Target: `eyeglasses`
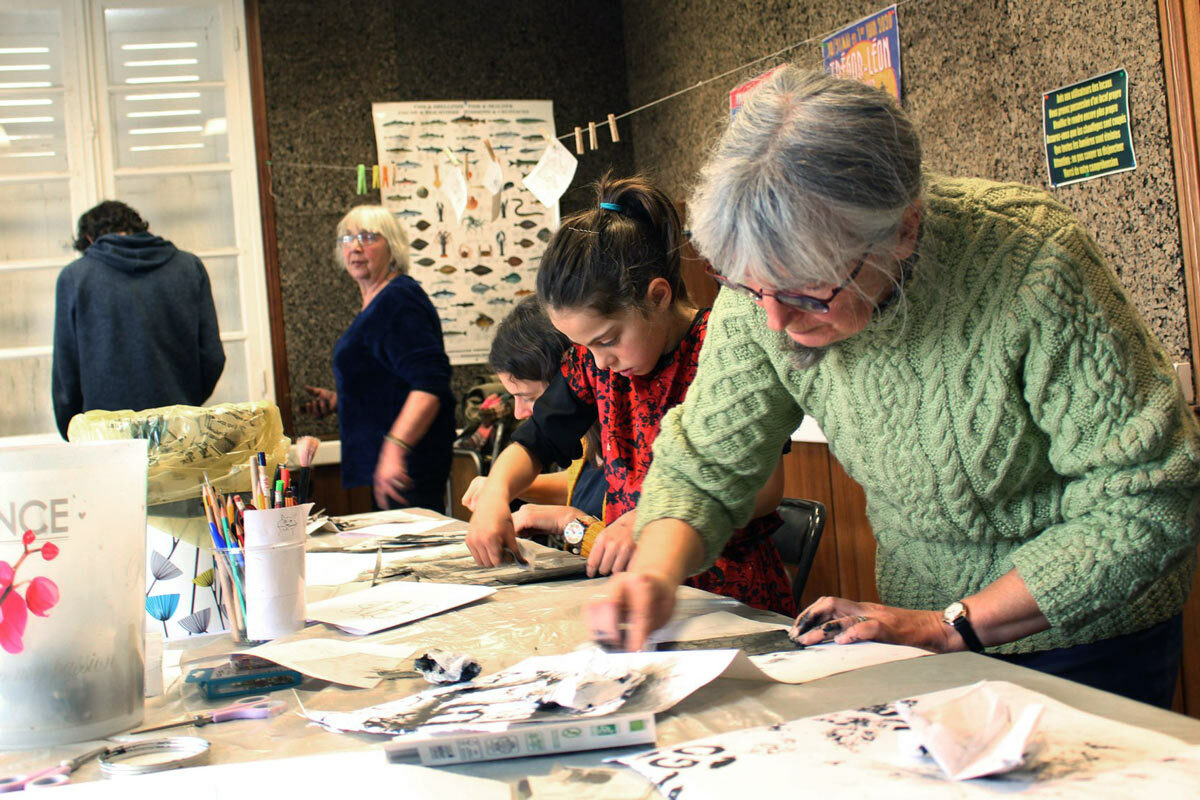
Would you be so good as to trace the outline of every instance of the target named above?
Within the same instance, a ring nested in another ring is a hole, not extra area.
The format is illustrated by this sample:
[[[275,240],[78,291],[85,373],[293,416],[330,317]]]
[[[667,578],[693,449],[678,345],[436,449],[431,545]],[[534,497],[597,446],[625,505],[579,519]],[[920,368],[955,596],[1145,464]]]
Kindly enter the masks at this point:
[[[830,312],[830,304],[839,293],[853,282],[863,267],[869,253],[864,253],[857,261],[854,268],[842,283],[835,287],[829,297],[823,300],[803,293],[780,290],[773,292],[757,289],[731,281],[718,273],[709,265],[706,270],[721,286],[734,290],[748,293],[759,303],[766,297],[770,297],[783,304],[798,310],[811,313],[825,314]]]
[[[356,234],[343,234],[339,239],[342,246],[347,247],[353,246],[356,241],[364,246],[370,245],[382,239],[382,234],[373,232],[360,232]]]

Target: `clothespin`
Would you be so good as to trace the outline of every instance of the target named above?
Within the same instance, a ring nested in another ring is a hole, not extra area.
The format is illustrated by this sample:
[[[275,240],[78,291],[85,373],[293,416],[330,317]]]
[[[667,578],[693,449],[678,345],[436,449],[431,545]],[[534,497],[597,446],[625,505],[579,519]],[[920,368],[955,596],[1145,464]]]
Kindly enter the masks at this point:
[[[462,164],[459,160],[449,148],[448,146],[443,147],[443,152],[451,163],[455,166],[459,166]]]
[[[356,194],[362,195],[367,193],[365,171],[365,165],[361,163],[357,165],[357,179]]]
[[[576,126],[574,130],[574,134],[576,147],[576,151],[577,155],[584,155],[584,148],[582,132],[582,127]]]
[[[495,162],[499,162],[496,157],[489,137],[485,137],[483,141],[486,150],[490,159]]]
[[[382,177],[381,180],[381,185],[385,187],[389,185],[388,174],[388,169],[386,165],[384,165],[380,168]]]
[[[615,115],[611,113],[607,115],[607,119],[612,142],[617,143],[621,140],[618,132]]]
[[[588,122],[589,144],[589,150],[594,151],[598,148],[597,131],[596,122]]]
[[[380,170],[379,165],[372,165],[371,189],[380,189]]]

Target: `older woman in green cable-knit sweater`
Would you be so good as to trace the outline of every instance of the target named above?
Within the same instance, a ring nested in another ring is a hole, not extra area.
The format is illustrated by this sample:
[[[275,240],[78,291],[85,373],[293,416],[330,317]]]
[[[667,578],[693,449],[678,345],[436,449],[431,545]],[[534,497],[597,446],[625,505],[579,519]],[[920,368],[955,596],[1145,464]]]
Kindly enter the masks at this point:
[[[694,238],[722,282],[696,378],[684,404],[665,416],[637,512],[639,544],[629,572],[614,579],[610,604],[593,609],[593,628],[615,638],[619,613],[628,615],[630,647],[669,617],[676,582],[708,566],[732,530],[743,524],[777,456],[775,445],[808,414],[819,422],[836,457],[865,490],[877,544],[877,584],[883,605],[825,597],[800,614],[792,634],[799,642],[875,640],[910,644],[941,652],[967,648],[1034,659],[1023,663],[1117,691],[1127,682],[1170,681],[1142,699],[1168,703],[1179,655],[1179,617],[1194,574],[1200,507],[1200,434],[1164,355],[1091,239],[1067,210],[1044,193],[1024,186],[928,175],[921,169],[919,140],[904,114],[886,95],[856,83],[787,67],[756,91],[720,142],[690,203]],[[1110,642],[1164,656],[1154,675],[1116,674]]]

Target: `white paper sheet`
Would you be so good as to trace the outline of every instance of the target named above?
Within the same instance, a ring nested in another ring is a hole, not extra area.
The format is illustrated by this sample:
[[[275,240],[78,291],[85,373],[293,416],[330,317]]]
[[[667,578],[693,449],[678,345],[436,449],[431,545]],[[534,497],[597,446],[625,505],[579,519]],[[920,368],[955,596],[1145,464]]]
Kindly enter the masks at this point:
[[[534,167],[523,179],[523,183],[544,206],[554,206],[569,186],[577,168],[578,161],[562,144],[557,138],[551,138],[547,143],[547,147]]]
[[[406,798],[469,798],[473,800],[511,800],[511,789],[507,783],[413,765],[388,763],[380,748],[367,750],[208,766],[143,775],[127,779],[87,781],[54,787],[55,797],[83,796],[119,800],[210,800],[229,797],[250,798],[393,797],[399,794]]]
[[[782,683],[798,684],[857,669],[895,661],[928,656],[933,653],[918,648],[873,642],[862,642],[845,645],[830,642],[797,650],[750,656],[745,660],[769,679]],[[736,665],[727,677],[754,679],[748,674],[740,674]]]
[[[624,675],[635,674],[649,676],[628,699],[616,704],[605,685],[593,697],[595,709],[553,715],[543,711],[545,717],[559,722],[565,717],[592,717],[612,713],[655,713],[664,711],[720,675],[739,652],[734,650],[649,653],[604,653],[591,648],[566,654],[530,658],[497,673],[475,680],[471,692],[458,700],[462,687],[437,687],[397,700],[351,712],[308,710],[308,718],[334,731],[397,734],[419,725],[424,732],[432,731],[504,729],[510,723],[526,721],[539,710],[539,699],[565,686],[574,691],[573,679],[586,674]]]
[[[404,522],[391,522],[361,527],[342,532],[342,536],[357,536],[388,537],[402,535],[412,535],[424,533],[447,524],[448,520],[421,517],[412,521]],[[454,535],[451,531],[447,536]]]
[[[653,633],[650,638],[652,643],[671,642],[689,642],[715,638],[728,637],[788,629],[787,625],[780,623],[771,623],[752,620],[727,611],[720,611],[702,615],[672,619],[669,623]]]
[[[443,612],[478,600],[495,592],[495,588],[484,586],[401,581],[395,580],[361,591],[338,596],[312,604],[308,609],[309,619],[334,625],[352,634],[369,634]]]
[[[830,800],[879,796],[895,800],[926,800],[1020,796],[1024,798],[1099,797],[1175,797],[1171,792],[1190,784],[1192,796],[1200,782],[1200,749],[1185,750],[1184,742],[1163,734],[1091,715],[1029,690],[1004,682],[987,683],[1019,703],[1036,702],[1046,706],[1033,750],[1023,769],[986,779],[958,782],[947,780],[931,758],[917,756],[904,740],[909,728],[890,704],[833,713],[782,724],[727,733],[612,761],[629,765],[658,787],[660,794],[681,800],[723,800],[744,793],[749,785],[761,796],[791,796],[801,784],[805,795]],[[941,702],[973,687],[961,687],[909,699],[916,704]]]
[[[248,654],[256,655],[314,678],[359,688],[373,688],[381,681],[380,671],[401,669],[405,665],[409,666],[416,649],[410,644],[391,645],[361,641],[348,641],[325,638],[309,638],[300,640],[270,643],[251,649]]]

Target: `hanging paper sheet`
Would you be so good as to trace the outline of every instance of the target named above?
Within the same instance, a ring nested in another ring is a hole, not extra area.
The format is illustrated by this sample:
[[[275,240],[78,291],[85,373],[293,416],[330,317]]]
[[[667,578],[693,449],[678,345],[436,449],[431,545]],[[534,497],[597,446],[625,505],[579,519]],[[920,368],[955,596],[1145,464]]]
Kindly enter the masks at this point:
[[[438,311],[447,353],[453,365],[486,362],[494,329],[521,297],[534,293],[536,270],[546,243],[558,224],[557,196],[550,206],[540,202],[521,180],[546,149],[546,136],[554,137],[553,104],[547,100],[374,103],[372,107],[379,164],[387,168],[388,180],[380,189],[382,202],[399,220],[410,240],[410,274],[422,285]],[[460,163],[455,166],[446,155],[447,148]],[[496,160],[490,159],[485,142],[490,142]],[[501,172],[498,188],[493,163]],[[456,200],[463,205],[461,215],[456,214]]]

